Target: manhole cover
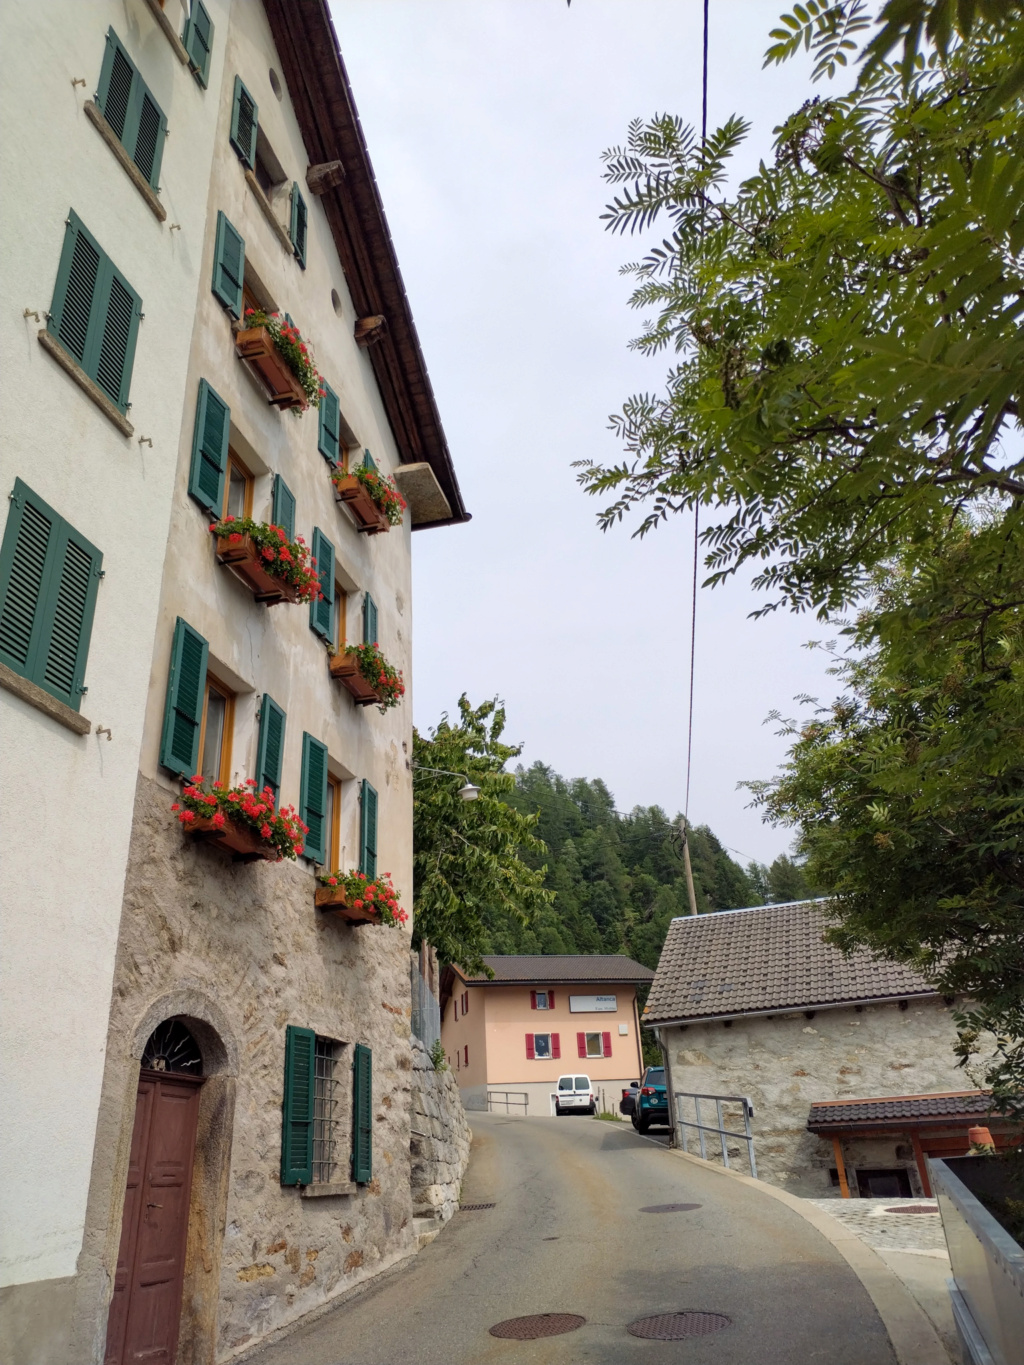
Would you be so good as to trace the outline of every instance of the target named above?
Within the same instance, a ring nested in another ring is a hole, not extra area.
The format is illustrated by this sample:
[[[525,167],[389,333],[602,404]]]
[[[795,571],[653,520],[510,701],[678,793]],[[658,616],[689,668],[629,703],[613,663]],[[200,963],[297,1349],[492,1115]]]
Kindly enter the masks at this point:
[[[655,1315],[639,1319],[629,1324],[626,1330],[633,1336],[646,1339],[671,1341],[692,1337],[708,1335],[731,1325],[731,1318],[719,1313],[690,1311]]]
[[[646,1213],[665,1213],[696,1210],[703,1206],[698,1203],[669,1203],[642,1207],[639,1211]]]
[[[464,1204],[460,1206],[460,1211],[476,1211],[495,1208],[496,1204],[492,1202],[488,1203]]]
[[[884,1212],[892,1214],[939,1214],[938,1206],[910,1205],[906,1206],[894,1206],[885,1208]]]
[[[520,1340],[529,1340],[562,1334],[573,1331],[583,1326],[586,1320],[583,1316],[565,1313],[549,1313],[512,1318],[496,1324],[489,1329],[491,1335],[500,1338]]]

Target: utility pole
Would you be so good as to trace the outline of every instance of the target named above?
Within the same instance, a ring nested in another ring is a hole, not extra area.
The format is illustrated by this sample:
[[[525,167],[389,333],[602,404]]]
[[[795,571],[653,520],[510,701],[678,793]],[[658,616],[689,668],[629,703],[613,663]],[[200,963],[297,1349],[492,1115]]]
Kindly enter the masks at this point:
[[[698,915],[689,850],[687,827],[685,817],[680,817],[679,825],[683,844],[683,854],[689,904],[689,914]]]

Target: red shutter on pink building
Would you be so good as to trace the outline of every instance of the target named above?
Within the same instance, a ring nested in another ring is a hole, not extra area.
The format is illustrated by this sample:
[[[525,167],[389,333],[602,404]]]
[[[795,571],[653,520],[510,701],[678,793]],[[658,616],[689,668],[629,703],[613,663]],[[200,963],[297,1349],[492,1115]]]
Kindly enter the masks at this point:
[[[602,1036],[603,1044],[603,1056],[607,1058],[612,1056],[612,1036],[610,1032],[604,1032]]]
[[[587,1054],[586,1049],[586,1036],[584,1032],[577,1033],[578,1053],[579,1058],[585,1058]]]
[[[554,1009],[555,1005],[555,994],[553,990],[548,990],[548,1005],[549,1009]]]
[[[465,1045],[464,1050],[464,1063],[468,1068],[468,1045]]]
[[[537,1008],[537,993],[535,990],[531,990],[530,995],[531,1009],[536,1010]]]
[[[561,1054],[560,1049],[560,1035],[554,1032],[551,1036],[551,1053],[552,1059],[560,1059]]]
[[[526,1047],[526,1057],[531,1060],[535,1059],[534,1038],[533,1033],[528,1033],[525,1035]]]

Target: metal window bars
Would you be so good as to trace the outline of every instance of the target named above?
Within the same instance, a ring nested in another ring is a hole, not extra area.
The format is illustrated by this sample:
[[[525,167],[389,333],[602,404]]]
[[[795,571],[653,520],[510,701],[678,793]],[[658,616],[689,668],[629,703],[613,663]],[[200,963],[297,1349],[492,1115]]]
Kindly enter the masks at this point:
[[[315,1040],[313,1143],[313,1156],[312,1171],[314,1184],[328,1184],[332,1182],[338,1163],[336,1148],[336,1135],[339,1117],[339,1082],[336,1074],[339,1046],[334,1040],[317,1036]]]
[[[528,1092],[493,1091],[489,1090],[487,1094],[487,1112],[494,1112],[495,1104],[504,1105],[505,1114],[512,1112],[510,1106],[515,1105],[517,1108],[521,1106],[523,1114],[527,1114],[528,1106]]]
[[[700,1157],[707,1160],[705,1133],[718,1135],[723,1163],[726,1168],[730,1167],[728,1144],[729,1140],[746,1143],[751,1176],[756,1179],[757,1174],[753,1135],[750,1121],[755,1113],[749,1097],[707,1094],[675,1091],[676,1120],[682,1150],[688,1152],[686,1128],[697,1129]],[[743,1133],[724,1127],[722,1108],[725,1103],[741,1106],[744,1129]],[[702,1123],[701,1100],[715,1104],[716,1124]],[[684,1101],[693,1101],[695,1120],[684,1118]]]

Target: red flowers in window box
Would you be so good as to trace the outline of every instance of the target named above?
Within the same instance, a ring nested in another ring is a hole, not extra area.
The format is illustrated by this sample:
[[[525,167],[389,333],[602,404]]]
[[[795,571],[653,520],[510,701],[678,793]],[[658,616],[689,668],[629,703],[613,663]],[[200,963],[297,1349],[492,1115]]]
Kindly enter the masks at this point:
[[[385,660],[377,644],[349,645],[329,658],[331,676],[342,683],[353,697],[357,705],[377,704],[382,714],[392,707],[398,705],[405,692],[403,675]]]
[[[356,872],[344,873],[340,871],[317,874],[320,885],[314,896],[317,908],[355,925],[368,924],[379,924],[399,928],[408,922],[408,913],[398,904],[398,894],[392,886],[390,874],[386,873],[371,881],[365,874]]]
[[[390,527],[400,525],[407,504],[391,478],[378,470],[363,464],[349,474],[342,470],[335,470],[332,474],[338,500],[347,503],[357,521],[358,529],[369,534],[389,531]],[[377,515],[372,517],[367,501]]]
[[[313,362],[310,349],[295,326],[279,313],[267,313],[261,310],[246,309],[242,328],[236,336],[236,352],[255,370],[268,392],[270,403],[281,408],[292,408],[300,414],[307,406],[318,407],[323,393],[323,382]]]
[[[184,785],[181,799],[171,806],[186,833],[212,841],[234,853],[237,859],[246,861],[294,859],[302,853],[308,829],[291,805],[277,809],[271,787],[257,792],[255,779],[249,779],[241,786],[231,787],[216,781],[207,789],[201,774],[196,774]]]
[[[283,529],[272,524],[256,522],[250,518],[227,518],[211,524],[210,531],[217,536],[217,557],[251,588],[257,601],[270,605],[283,601],[295,603],[318,600],[322,594],[315,563],[301,537],[289,543]]]

